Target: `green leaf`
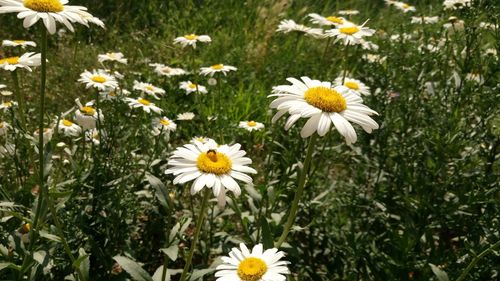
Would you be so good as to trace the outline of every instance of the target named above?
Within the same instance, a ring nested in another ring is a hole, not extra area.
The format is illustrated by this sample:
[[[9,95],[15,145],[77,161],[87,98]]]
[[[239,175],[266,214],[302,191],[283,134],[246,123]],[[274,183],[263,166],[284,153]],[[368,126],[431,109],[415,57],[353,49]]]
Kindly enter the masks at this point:
[[[134,261],[126,257],[122,256],[116,256],[112,258],[135,280],[138,281],[153,281],[152,277],[137,263]]]
[[[79,269],[79,270],[82,275],[82,281],[86,281],[89,280],[89,273],[90,263],[89,256],[82,247],[79,250],[79,257],[74,261],[73,266],[74,268]]]
[[[171,209],[173,206],[173,204],[169,195],[166,187],[161,180],[154,176],[148,173],[146,173],[145,177],[150,184],[155,190],[155,195],[159,201],[162,206],[167,209]]]
[[[60,244],[61,240],[60,237],[57,236],[49,233],[45,231],[41,230],[40,232],[39,230],[39,235],[42,237],[52,241],[59,242]]]
[[[433,272],[438,279],[440,281],[449,281],[449,278],[446,272],[439,268],[433,264],[429,263],[429,265],[431,268]]]
[[[269,249],[274,247],[273,237],[271,233],[270,227],[265,217],[261,217],[260,221],[260,225],[262,232],[262,242],[265,249]]]
[[[178,255],[179,248],[178,245],[173,245],[167,248],[164,248],[160,249],[163,253],[167,255],[172,261],[175,261],[177,259]]]
[[[5,269],[14,269],[18,271],[22,268],[21,267],[12,263],[2,262],[0,264],[0,271],[4,270]]]
[[[215,268],[208,268],[210,269],[194,270],[193,272],[189,279],[189,281],[195,281],[200,279],[205,275],[213,272],[214,270],[215,272]]]

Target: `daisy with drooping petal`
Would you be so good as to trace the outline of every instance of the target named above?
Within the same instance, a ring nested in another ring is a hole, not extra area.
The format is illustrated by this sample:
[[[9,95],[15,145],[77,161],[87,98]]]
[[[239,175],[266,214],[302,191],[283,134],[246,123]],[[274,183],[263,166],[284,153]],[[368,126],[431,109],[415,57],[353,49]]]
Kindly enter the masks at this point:
[[[83,130],[87,130],[96,128],[96,123],[98,119],[99,118],[100,118],[100,122],[103,122],[104,118],[104,116],[100,110],[98,111],[90,105],[88,103],[86,106],[82,106],[82,105],[78,99],[76,101],[78,108],[75,112],[75,122],[82,127]]]
[[[173,121],[166,117],[161,117],[163,118],[154,118],[152,124],[153,124],[153,128],[152,133],[156,136],[163,132],[167,135],[169,135],[167,134],[176,130],[177,126]]]
[[[325,36],[331,37],[335,37],[339,40],[343,40],[346,44],[349,43],[356,44],[360,43],[360,39],[366,36],[372,36],[375,32],[375,30],[368,28],[363,25],[359,26],[353,23],[347,23],[339,26],[337,28],[325,31]]]
[[[7,110],[13,107],[13,106],[17,106],[18,105],[17,102],[13,101],[7,101],[0,103],[0,110]]]
[[[217,266],[215,276],[217,281],[286,281],[286,275],[291,273],[290,272],[287,267],[289,262],[279,260],[285,256],[285,253],[275,248],[268,249],[264,251],[262,243],[254,246],[251,253],[244,243],[240,243],[240,250],[234,246],[228,256],[222,258],[223,264]]]
[[[163,95],[166,93],[165,90],[162,89],[152,85],[152,84],[136,81],[134,81],[134,85],[132,89],[137,90],[152,96],[156,99],[158,99],[160,98],[156,95]]]
[[[195,194],[201,191],[205,187],[212,188],[214,196],[217,197],[220,208],[226,205],[226,189],[232,191],[237,197],[242,193],[239,184],[234,180],[236,179],[248,184],[252,184],[252,178],[246,173],[255,174],[256,170],[247,166],[252,163],[251,159],[243,156],[247,153],[241,149],[241,144],[227,145],[218,145],[214,140],[210,140],[205,143],[197,141],[192,144],[187,144],[182,147],[177,148],[168,162],[169,168],[164,172],[167,174],[173,174],[175,177],[173,181],[174,184],[183,184],[192,181],[191,190],[191,194]]]
[[[59,133],[63,133],[66,136],[78,136],[81,134],[82,128],[78,125],[69,120],[65,119],[63,119],[59,121],[58,128]]]
[[[23,25],[25,28],[29,28],[41,19],[50,34],[54,34],[56,31],[56,22],[60,22],[71,31],[74,32],[74,29],[71,23],[79,23],[85,25],[90,21],[83,18],[83,15],[92,17],[86,10],[86,8],[81,6],[74,6],[66,5],[70,1],[66,0],[0,0],[0,13],[18,13],[17,17],[23,20]]]
[[[163,64],[154,63],[149,65],[155,68],[154,69],[155,73],[156,73],[161,76],[168,76],[166,77],[178,76],[187,74],[189,73],[181,68],[176,68],[168,66]]]
[[[6,135],[8,130],[12,127],[6,122],[2,121],[0,121],[0,122],[0,136]]]
[[[211,42],[211,38],[207,35],[203,35],[189,34],[190,35],[185,35],[181,37],[178,37],[174,39],[174,44],[179,44],[183,46],[181,47],[191,46],[196,49],[196,43],[198,42],[209,43]]]
[[[101,63],[106,61],[117,62],[124,64],[127,64],[128,60],[124,57],[124,54],[120,52],[109,52],[107,53],[98,55],[98,61]]]
[[[281,21],[276,31],[277,32],[287,33],[294,32],[301,32],[316,38],[322,38],[323,36],[323,30],[318,28],[313,28],[298,24],[295,21],[288,19]]]
[[[31,72],[33,70],[29,67],[38,66],[42,65],[41,64],[41,54],[37,53],[36,55],[34,52],[24,53],[21,57],[16,57],[0,58],[0,69],[8,70],[9,71],[13,71],[17,69],[18,68],[22,68],[26,69]]]
[[[131,98],[125,98],[131,108],[141,108],[147,113],[148,113],[154,112],[160,115],[163,110],[155,105],[155,104],[143,98],[139,98],[135,99]]]
[[[344,18],[340,17],[332,16],[324,17],[318,14],[314,13],[307,14],[309,18],[310,16],[310,21],[315,24],[317,24],[323,26],[341,25],[347,22]]]
[[[188,121],[192,120],[195,116],[195,114],[191,112],[187,112],[183,113],[177,115],[177,120],[184,121]]]
[[[186,93],[186,94],[197,93],[204,94],[208,93],[207,89],[203,86],[198,84],[193,83],[190,81],[182,81],[184,82],[180,82],[180,86],[179,88],[187,92]]]
[[[243,121],[239,122],[239,127],[245,129],[249,131],[257,131],[261,130],[265,127],[264,124],[254,121]]]
[[[200,73],[201,74],[207,76],[207,75],[212,76],[217,73],[221,72],[222,73],[226,76],[228,72],[237,70],[237,68],[233,66],[221,64],[216,64],[209,67],[202,67]]]
[[[92,87],[97,89],[101,91],[106,91],[118,88],[118,83],[115,77],[109,74],[103,70],[95,70],[91,72],[87,71],[83,72],[80,76],[81,77],[78,81],[86,85],[87,89]]]
[[[363,83],[359,80],[347,77],[344,80],[343,86],[347,87],[348,92],[359,96],[364,95],[370,95],[370,88]],[[343,77],[339,77],[334,80],[335,87],[336,86],[342,85],[342,83]]]
[[[301,131],[301,137],[306,138],[317,132],[319,136],[325,136],[330,130],[332,122],[339,133],[344,136],[347,144],[351,144],[357,141],[357,137],[356,132],[350,122],[358,124],[367,132],[371,133],[373,129],[379,129],[378,124],[368,116],[378,114],[366,106],[362,103],[362,99],[358,95],[350,93],[346,87],[342,86],[332,87],[331,82],[324,82],[317,80],[312,80],[307,77],[301,77],[302,81],[292,78],[286,79],[293,84],[277,86],[273,88],[273,94],[269,97],[277,97],[270,105],[271,108],[276,108],[278,111],[274,116],[272,120],[274,122],[287,113],[291,114],[285,125],[286,131],[301,118],[309,118]]]
[[[2,42],[2,46],[5,47],[17,47],[19,46],[23,48],[28,47],[28,46],[35,47],[37,46],[35,42],[31,41],[19,40],[3,40]]]

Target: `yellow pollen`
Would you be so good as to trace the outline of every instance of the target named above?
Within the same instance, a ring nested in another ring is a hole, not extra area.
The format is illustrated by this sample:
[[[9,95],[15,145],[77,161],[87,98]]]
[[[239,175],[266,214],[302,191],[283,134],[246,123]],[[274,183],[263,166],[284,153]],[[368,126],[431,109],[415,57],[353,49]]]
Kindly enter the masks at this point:
[[[30,233],[29,232],[31,229],[31,224],[29,223],[27,223],[23,225],[21,229],[21,233],[24,234]]]
[[[140,99],[137,99],[137,103],[138,102],[146,106],[152,105],[150,104],[152,103],[147,100],[142,98],[138,98]]]
[[[249,257],[240,262],[237,271],[238,276],[244,281],[257,281],[261,280],[262,276],[267,272],[267,265],[262,259],[253,257]]]
[[[201,153],[198,157],[197,162],[197,166],[199,170],[205,173],[210,173],[218,175],[226,174],[231,171],[232,163],[230,159],[225,154],[218,152],[214,150],[210,150],[205,153]]]
[[[346,34],[351,35],[356,33],[359,32],[359,28],[355,26],[352,26],[348,27],[343,27],[339,29],[340,32]]]
[[[411,7],[409,4],[405,3],[403,3],[402,6],[404,9],[407,9]]]
[[[328,16],[330,17],[325,18],[329,21],[333,23],[341,24],[345,23],[344,22],[341,18],[333,16]]]
[[[106,78],[100,75],[94,75],[96,76],[92,76],[91,79],[94,82],[99,83],[103,83],[107,81]]]
[[[13,103],[12,105],[12,102],[8,101],[6,102],[5,103],[4,101],[3,106],[8,107],[12,107]]]
[[[249,127],[254,127],[258,124],[254,121],[248,121],[247,124]]]
[[[315,107],[320,109],[325,112],[336,112],[338,113],[344,111],[347,107],[347,103],[344,97],[339,93],[333,89],[321,86],[317,87],[310,88],[305,92],[304,97],[307,103]]]
[[[191,35],[187,35],[183,36],[186,38],[184,39],[191,40],[195,40],[199,37],[198,36],[194,34],[189,34]]]
[[[25,7],[32,10],[37,12],[48,13],[56,13],[61,12],[64,10],[64,6],[61,4],[60,0],[24,0],[23,3]]]
[[[353,90],[359,90],[359,88],[360,88],[358,84],[354,82],[352,82],[348,81],[350,82],[345,82],[344,85],[349,88]]]
[[[74,123],[68,120],[64,119],[62,123],[63,123],[63,125],[67,127],[71,127],[73,124]]]
[[[163,126],[167,126],[170,125],[170,121],[165,119],[160,119],[160,124],[165,125]]]
[[[145,87],[146,90],[150,91],[154,91],[154,88],[153,87],[148,85],[148,86]]]
[[[192,83],[187,86],[191,89],[196,89],[197,87],[197,85]]]
[[[18,64],[19,62],[19,57],[10,57],[8,58],[0,59],[0,64],[12,64],[10,65]]]
[[[12,42],[19,44],[22,44],[27,42],[24,40],[13,40]]]
[[[94,108],[87,106],[85,106],[80,109],[80,110],[83,114],[89,116],[93,116],[95,113],[96,112]]]
[[[215,70],[219,70],[223,69],[224,65],[222,64],[217,64],[210,67]]]

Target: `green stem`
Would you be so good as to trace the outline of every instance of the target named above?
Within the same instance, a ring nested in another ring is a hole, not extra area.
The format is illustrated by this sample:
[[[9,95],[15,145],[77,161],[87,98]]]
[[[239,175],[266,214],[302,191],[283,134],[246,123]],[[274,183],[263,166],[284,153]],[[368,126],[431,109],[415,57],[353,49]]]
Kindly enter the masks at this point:
[[[14,90],[16,101],[18,102],[19,108],[19,119],[21,126],[22,129],[25,130],[25,120],[26,122],[25,113],[25,101],[22,95],[19,84],[19,80],[18,75],[16,70],[11,72],[14,85]]]
[[[165,253],[164,257],[163,268],[162,272],[162,276],[160,280],[162,281],[166,281],[166,277],[168,264],[168,257]]]
[[[191,247],[187,258],[186,263],[179,281],[185,281],[187,276],[187,273],[191,265],[192,260],[196,247],[199,237],[199,236],[204,219],[206,210],[208,205],[208,201],[210,194],[210,190],[206,187],[205,190],[202,204],[198,217],[196,224],[196,226],[195,235],[191,244]]]
[[[345,80],[347,73],[347,65],[348,49],[350,41],[349,43],[349,40],[346,44],[344,52],[343,63],[343,72],[342,85],[344,85]]]
[[[294,223],[298,207],[300,199],[301,199],[305,186],[308,171],[310,166],[315,145],[317,138],[317,134],[313,134],[309,142],[305,159],[303,168],[299,179],[298,186],[290,211],[289,215],[282,234],[278,241],[275,245],[276,248],[279,248],[286,239],[288,235],[290,230]]]
[[[465,278],[470,271],[476,264],[479,260],[492,252],[497,248],[500,247],[500,240],[498,241],[487,249],[482,252],[478,255],[474,257],[474,258],[469,264],[466,268],[461,274],[456,281],[460,281],[465,280]]]
[[[240,218],[240,222],[241,224],[245,235],[248,240],[253,243],[254,242],[244,221],[241,211],[238,206],[238,204],[235,197],[232,197],[232,200],[233,204],[231,204],[233,208],[233,209],[236,213],[236,215]]]

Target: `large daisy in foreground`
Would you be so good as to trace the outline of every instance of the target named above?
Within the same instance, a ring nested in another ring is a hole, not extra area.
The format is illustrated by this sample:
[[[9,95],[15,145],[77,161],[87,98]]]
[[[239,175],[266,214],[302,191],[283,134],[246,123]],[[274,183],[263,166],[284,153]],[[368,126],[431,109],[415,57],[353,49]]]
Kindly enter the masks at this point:
[[[286,281],[286,276],[285,275],[290,273],[287,267],[288,261],[280,261],[280,259],[284,257],[285,253],[274,248],[263,251],[263,244],[258,244],[254,246],[251,252],[249,250],[242,242],[239,249],[235,247],[231,251],[228,256],[222,258],[223,264],[219,265],[216,269],[215,277],[217,277],[217,281]]]
[[[330,129],[332,123],[340,134],[345,137],[347,144],[351,144],[357,141],[357,137],[356,132],[350,122],[358,124],[367,132],[371,133],[373,129],[379,129],[378,125],[370,116],[378,113],[361,103],[362,99],[357,95],[349,92],[348,88],[344,86],[340,86],[332,87],[331,82],[324,82],[317,80],[313,80],[307,77],[301,77],[302,81],[292,78],[286,79],[293,84],[277,86],[273,88],[273,94],[269,97],[277,97],[269,106],[278,110],[272,120],[274,122],[287,113],[291,114],[285,125],[286,131],[301,118],[309,118],[301,131],[301,137],[306,138],[317,132],[319,136],[324,136]]]
[[[174,184],[183,184],[192,181],[191,190],[191,194],[195,194],[202,190],[205,186],[213,189],[213,194],[218,198],[219,206],[224,207],[226,202],[226,189],[231,190],[237,197],[242,193],[239,184],[234,180],[236,179],[245,183],[252,184],[252,178],[246,173],[255,174],[256,170],[247,166],[253,162],[250,158],[244,157],[247,152],[240,150],[241,144],[227,145],[218,145],[215,141],[211,140],[205,143],[196,140],[191,144],[187,144],[178,148],[173,152],[173,156],[169,160],[167,165],[172,166],[164,172],[167,174],[172,174],[176,176],[173,181]]]
[[[94,22],[91,20],[93,16],[87,12],[86,13],[87,8],[80,6],[74,6],[66,5],[70,1],[66,0],[0,0],[0,13],[18,13],[17,18],[23,19],[23,25],[25,28],[29,28],[41,19],[51,35],[56,32],[56,22],[59,22],[65,25],[72,33],[74,30],[72,23],[79,23],[87,26],[89,22]]]

